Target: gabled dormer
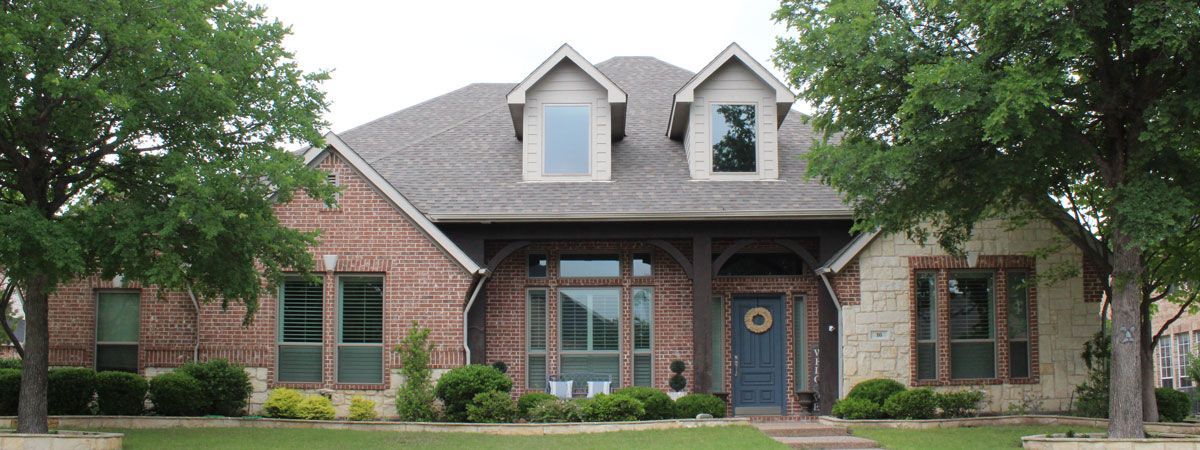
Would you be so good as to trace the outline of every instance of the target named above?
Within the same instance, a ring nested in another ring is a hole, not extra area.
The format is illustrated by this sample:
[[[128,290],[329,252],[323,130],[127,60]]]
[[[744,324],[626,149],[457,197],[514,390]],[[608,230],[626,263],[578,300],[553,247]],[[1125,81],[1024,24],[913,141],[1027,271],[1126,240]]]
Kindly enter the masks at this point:
[[[627,96],[625,92],[568,45],[564,44],[506,96],[517,137],[522,141],[522,176],[524,181],[606,181],[611,179],[611,142],[624,137]]]
[[[692,180],[774,180],[779,178],[778,143],[778,129],[795,100],[795,95],[765,68],[735,43],[730,45],[675,93],[667,134],[673,139],[680,139],[684,142]]]

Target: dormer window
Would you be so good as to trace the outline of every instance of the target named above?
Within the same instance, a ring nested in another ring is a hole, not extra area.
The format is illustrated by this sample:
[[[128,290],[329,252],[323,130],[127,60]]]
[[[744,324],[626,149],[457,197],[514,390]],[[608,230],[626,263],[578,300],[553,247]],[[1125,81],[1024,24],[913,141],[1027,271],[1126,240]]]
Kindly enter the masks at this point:
[[[591,131],[590,104],[556,104],[544,106],[544,125],[545,141],[543,175],[551,176],[558,175],[587,175],[591,173],[591,156],[590,135]]]
[[[712,170],[714,174],[729,173],[757,173],[758,152],[757,147],[757,132],[756,105],[749,104],[712,103],[710,116],[712,143]]]

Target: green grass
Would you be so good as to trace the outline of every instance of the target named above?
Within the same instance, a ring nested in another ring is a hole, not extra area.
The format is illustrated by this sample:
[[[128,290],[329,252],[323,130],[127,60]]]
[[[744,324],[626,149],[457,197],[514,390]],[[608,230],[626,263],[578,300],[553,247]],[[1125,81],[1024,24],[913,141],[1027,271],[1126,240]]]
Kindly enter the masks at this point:
[[[1078,432],[1097,432],[1101,429],[1089,427],[1054,426],[987,426],[981,427],[947,428],[933,429],[900,429],[869,427],[851,427],[853,435],[874,440],[887,449],[899,450],[916,449],[924,450],[957,449],[970,448],[974,450],[993,449],[1008,449],[1021,448],[1021,436],[1055,433],[1061,433],[1071,430]]]
[[[231,428],[196,428],[95,430],[125,433],[124,448],[128,450],[158,449],[201,449],[208,450],[231,449],[370,449],[378,448],[449,449],[542,449],[565,450],[602,449],[724,449],[737,448],[758,449],[785,448],[754,428],[746,426],[728,426],[687,429],[619,432],[554,436],[506,436],[468,433],[425,433],[304,429]]]

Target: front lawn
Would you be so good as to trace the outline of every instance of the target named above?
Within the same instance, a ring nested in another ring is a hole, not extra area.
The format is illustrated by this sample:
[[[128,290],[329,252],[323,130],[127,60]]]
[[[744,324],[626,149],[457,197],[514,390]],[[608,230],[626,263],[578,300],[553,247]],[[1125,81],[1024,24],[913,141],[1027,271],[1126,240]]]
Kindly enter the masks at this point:
[[[125,433],[125,450],[152,449],[203,449],[208,450],[231,449],[390,449],[403,448],[426,449],[542,449],[565,450],[634,448],[643,449],[727,449],[731,448],[768,449],[785,447],[750,426],[727,426],[687,429],[616,432],[552,436],[507,436],[467,433],[423,433],[310,429],[224,428],[119,429],[99,430]]]
[[[966,448],[981,450],[986,449],[1006,449],[1021,448],[1021,436],[1055,433],[1061,433],[1072,430],[1078,433],[1104,431],[1098,428],[1063,426],[985,426],[977,427],[922,429],[899,429],[872,427],[851,427],[853,435],[874,440],[888,450],[904,450],[908,449],[921,450],[956,450]]]

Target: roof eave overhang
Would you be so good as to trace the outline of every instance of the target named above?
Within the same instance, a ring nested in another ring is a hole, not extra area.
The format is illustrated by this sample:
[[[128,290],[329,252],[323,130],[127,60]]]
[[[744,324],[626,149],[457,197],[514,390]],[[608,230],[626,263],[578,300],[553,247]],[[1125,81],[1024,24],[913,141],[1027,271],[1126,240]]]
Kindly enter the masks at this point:
[[[437,223],[490,223],[523,222],[618,222],[641,221],[695,221],[740,220],[758,221],[769,220],[852,220],[852,211],[840,209],[828,210],[770,211],[664,212],[658,213],[635,212],[627,213],[614,213],[596,212],[548,214],[500,213],[429,213],[430,220]]]
[[[526,103],[526,93],[531,88],[555,67],[564,61],[568,61],[577,66],[587,74],[597,83],[605,89],[613,116],[612,132],[614,140],[624,137],[625,127],[625,114],[628,96],[626,92],[599,70],[590,62],[567,44],[564,44],[507,94],[506,98],[517,138],[523,139],[523,125],[524,107]]]
[[[777,126],[781,126],[796,99],[795,95],[788,87],[761,64],[755,60],[743,49],[736,43],[731,43],[728,47],[684,84],[674,95],[671,115],[668,126],[667,135],[674,140],[682,137],[687,127],[687,116],[693,102],[696,88],[727,63],[735,59],[744,65],[775,91],[775,99],[778,117]]]

